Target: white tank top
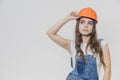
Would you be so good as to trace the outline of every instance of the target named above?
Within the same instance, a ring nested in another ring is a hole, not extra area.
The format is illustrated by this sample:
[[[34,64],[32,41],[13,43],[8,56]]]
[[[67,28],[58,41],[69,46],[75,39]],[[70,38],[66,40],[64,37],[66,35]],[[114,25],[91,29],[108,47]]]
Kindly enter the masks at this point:
[[[76,52],[75,45],[75,41],[73,40],[71,40],[71,46],[70,53],[72,58],[73,68],[74,70],[75,66],[75,58]],[[102,64],[100,61],[100,59],[99,55],[96,55],[97,65],[97,71],[99,75]],[[103,49],[106,44],[106,41],[104,40],[102,40],[100,44]],[[81,47],[81,48],[83,51],[86,56],[85,52],[86,44],[82,44]],[[92,55],[93,54],[91,50],[89,48],[87,51],[87,54]]]

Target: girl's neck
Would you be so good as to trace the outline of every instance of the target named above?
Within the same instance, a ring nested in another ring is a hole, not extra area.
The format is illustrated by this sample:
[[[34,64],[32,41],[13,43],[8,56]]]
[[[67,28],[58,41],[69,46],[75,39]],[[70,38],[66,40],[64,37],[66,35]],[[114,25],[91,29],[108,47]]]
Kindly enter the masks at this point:
[[[90,39],[90,36],[82,36],[82,38],[83,44],[87,44],[89,39]]]

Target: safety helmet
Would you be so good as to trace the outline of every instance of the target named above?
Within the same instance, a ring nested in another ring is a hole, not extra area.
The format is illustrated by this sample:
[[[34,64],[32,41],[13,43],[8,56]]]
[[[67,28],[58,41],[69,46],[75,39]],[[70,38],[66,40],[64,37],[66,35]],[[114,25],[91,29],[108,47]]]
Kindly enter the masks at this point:
[[[96,10],[91,9],[93,8],[87,7],[82,9],[81,9],[78,14],[80,17],[86,17],[94,20],[95,22],[96,24],[97,22],[97,15],[95,11]]]

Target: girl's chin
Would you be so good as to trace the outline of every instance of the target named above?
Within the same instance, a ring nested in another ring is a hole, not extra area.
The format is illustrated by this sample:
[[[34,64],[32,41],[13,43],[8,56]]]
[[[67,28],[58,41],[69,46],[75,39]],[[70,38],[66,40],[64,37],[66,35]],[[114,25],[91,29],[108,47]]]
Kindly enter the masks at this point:
[[[89,33],[80,33],[84,36],[89,36],[91,34]]]

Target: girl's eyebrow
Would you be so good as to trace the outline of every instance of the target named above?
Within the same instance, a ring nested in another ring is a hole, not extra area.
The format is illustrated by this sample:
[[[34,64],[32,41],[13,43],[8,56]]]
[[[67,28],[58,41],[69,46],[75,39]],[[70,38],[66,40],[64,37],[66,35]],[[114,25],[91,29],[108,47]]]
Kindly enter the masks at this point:
[[[80,22],[83,21],[85,22],[85,20],[80,20]],[[87,22],[94,22],[91,20],[89,21]]]
[[[79,20],[82,21],[86,21],[84,20]]]
[[[91,19],[89,22],[93,22]]]

